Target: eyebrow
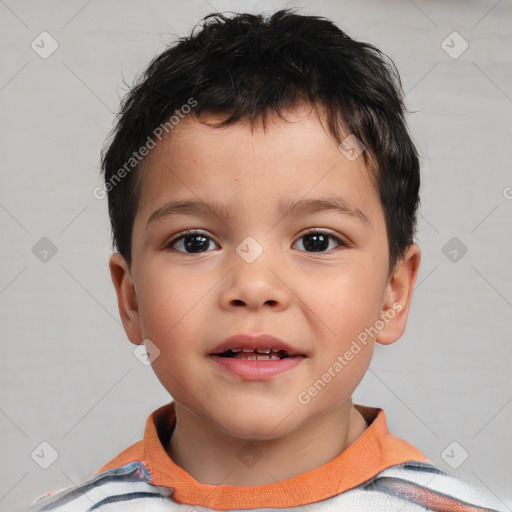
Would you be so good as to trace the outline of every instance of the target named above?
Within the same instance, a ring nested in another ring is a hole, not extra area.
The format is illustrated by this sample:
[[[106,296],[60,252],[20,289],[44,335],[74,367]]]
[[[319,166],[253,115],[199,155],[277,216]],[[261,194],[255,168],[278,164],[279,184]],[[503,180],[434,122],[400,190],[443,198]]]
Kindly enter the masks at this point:
[[[340,197],[331,197],[323,199],[303,199],[296,201],[289,200],[280,202],[278,206],[278,212],[281,217],[286,217],[292,215],[299,215],[305,212],[311,212],[332,211],[353,217],[360,220],[369,227],[371,226],[368,216],[361,210],[352,206],[344,199]]]
[[[277,214],[281,219],[293,215],[297,216],[304,213],[311,212],[332,211],[358,219],[371,228],[371,224],[366,214],[361,210],[352,206],[344,199],[340,197],[332,197],[323,199],[302,199],[297,201],[289,200],[282,200],[278,203]],[[169,216],[192,215],[214,215],[221,218],[229,218],[232,214],[232,209],[231,205],[221,203],[213,201],[208,202],[204,201],[189,200],[176,201],[172,201],[153,212],[150,216],[146,224],[146,228],[152,223]]]

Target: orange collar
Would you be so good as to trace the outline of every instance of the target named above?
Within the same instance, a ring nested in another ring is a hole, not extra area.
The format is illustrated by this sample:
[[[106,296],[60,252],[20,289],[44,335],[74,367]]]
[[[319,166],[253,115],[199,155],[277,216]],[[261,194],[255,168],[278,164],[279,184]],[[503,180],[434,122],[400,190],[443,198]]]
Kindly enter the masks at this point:
[[[323,465],[310,471],[287,480],[272,484],[248,487],[225,485],[216,486],[200,483],[172,461],[164,447],[168,441],[176,420],[174,401],[153,412],[147,419],[143,440],[133,445],[97,471],[97,473],[124,465],[135,460],[140,460],[151,474],[150,484],[175,488],[173,499],[179,503],[200,506],[220,510],[262,508],[269,507],[276,508],[295,507],[324,500],[353,488],[372,478],[386,468],[409,461],[428,461],[422,453],[407,442],[388,433],[384,410],[357,405],[355,406],[370,426],[360,438],[334,459]]]

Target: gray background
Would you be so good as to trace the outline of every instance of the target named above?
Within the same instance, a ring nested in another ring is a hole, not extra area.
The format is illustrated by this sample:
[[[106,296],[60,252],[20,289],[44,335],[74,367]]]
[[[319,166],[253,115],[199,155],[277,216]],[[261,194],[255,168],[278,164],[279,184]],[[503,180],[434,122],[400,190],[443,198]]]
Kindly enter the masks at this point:
[[[401,73],[408,107],[415,112],[408,120],[422,158],[422,206],[418,235],[423,261],[407,332],[398,344],[378,348],[370,369],[356,393],[356,402],[385,408],[390,430],[420,448],[435,464],[480,487],[487,488],[511,508],[512,454],[512,346],[512,175],[510,169],[512,90],[511,1],[333,1],[304,2],[203,0],[175,1],[28,1],[0,0],[1,48],[0,64],[1,152],[0,224],[2,233],[0,279],[0,324],[2,332],[0,427],[1,449],[0,509],[11,510],[28,503],[38,495],[77,483],[141,437],[148,413],[171,399],[148,367],[140,363],[122,329],[107,264],[111,249],[106,200],[96,200],[91,191],[100,184],[98,155],[124,91],[123,80],[129,83],[151,58],[179,35],[186,35],[203,16],[215,10],[269,12],[286,5],[300,7],[302,13],[329,17],[354,37],[373,43],[393,57]],[[30,45],[35,40],[39,53],[51,50],[51,41],[38,35],[45,30],[59,43],[55,52],[44,60]],[[59,457],[50,465],[52,450],[39,445],[44,441],[54,447]]]

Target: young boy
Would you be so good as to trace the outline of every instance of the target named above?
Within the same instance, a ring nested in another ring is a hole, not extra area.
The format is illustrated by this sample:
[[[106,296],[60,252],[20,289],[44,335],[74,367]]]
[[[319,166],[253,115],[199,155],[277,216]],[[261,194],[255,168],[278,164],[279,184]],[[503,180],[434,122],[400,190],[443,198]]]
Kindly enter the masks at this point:
[[[217,13],[206,17],[203,28],[157,57],[125,100],[103,160],[106,187],[95,192],[107,195],[116,251],[109,262],[125,332],[133,344],[143,344],[157,376],[174,400],[149,416],[143,440],[126,449],[82,485],[46,497],[36,503],[36,511],[80,511],[299,510],[310,511],[467,511],[500,510],[496,501],[436,468],[413,446],[387,432],[384,410],[353,404],[350,397],[369,367],[375,343],[391,344],[403,335],[420,262],[420,252],[414,241],[419,184],[419,158],[407,131],[398,73],[375,47],[352,40],[329,20],[281,10],[268,19],[246,13],[227,18]]]

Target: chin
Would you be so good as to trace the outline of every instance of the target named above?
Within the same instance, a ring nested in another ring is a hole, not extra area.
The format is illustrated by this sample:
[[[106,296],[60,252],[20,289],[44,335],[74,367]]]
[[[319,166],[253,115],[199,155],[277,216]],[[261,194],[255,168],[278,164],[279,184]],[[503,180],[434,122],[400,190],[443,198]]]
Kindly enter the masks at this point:
[[[219,426],[226,434],[239,439],[258,441],[267,441],[284,437],[294,430],[295,426],[290,423],[297,420],[294,414],[289,414],[289,412],[282,408],[274,409],[268,412],[258,408],[248,409],[243,408],[236,411],[228,408],[223,415],[216,415],[216,420]]]

